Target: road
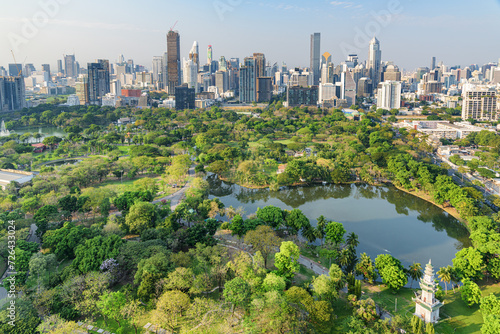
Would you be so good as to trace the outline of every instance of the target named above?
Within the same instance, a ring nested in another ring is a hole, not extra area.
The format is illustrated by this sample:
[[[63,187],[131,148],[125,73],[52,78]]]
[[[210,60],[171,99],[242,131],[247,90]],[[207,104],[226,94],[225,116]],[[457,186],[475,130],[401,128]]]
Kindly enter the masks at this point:
[[[154,204],[159,203],[164,200],[169,201],[170,201],[171,206],[171,210],[174,211],[181,201],[183,199],[185,191],[189,188],[189,182],[186,182],[183,187],[174,193],[172,194],[159,199],[152,202]],[[194,167],[193,165],[192,167],[190,167],[188,172],[188,176],[194,176],[195,172]]]

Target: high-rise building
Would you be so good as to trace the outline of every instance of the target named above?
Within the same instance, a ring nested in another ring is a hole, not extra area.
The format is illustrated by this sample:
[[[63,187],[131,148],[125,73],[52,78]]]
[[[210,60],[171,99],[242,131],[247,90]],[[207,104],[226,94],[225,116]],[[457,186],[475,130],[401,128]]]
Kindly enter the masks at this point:
[[[152,72],[153,80],[154,84],[158,87],[160,82],[161,82],[161,75],[162,71],[163,57],[159,56],[154,56],[152,62]]]
[[[256,96],[256,83],[257,79],[256,70],[256,59],[253,57],[246,57],[244,60],[243,65],[240,69],[240,79],[239,90],[240,102],[248,103],[257,101]]]
[[[381,54],[380,43],[375,37],[370,41],[369,48],[368,67],[369,75],[372,80],[374,89],[380,81],[381,73]]]
[[[218,69],[221,71],[227,71],[227,62],[224,56],[221,56],[219,61],[219,65]]]
[[[196,93],[197,91],[198,93],[198,81],[197,83],[198,75],[198,68],[196,63],[191,59],[187,59],[187,61],[184,57],[183,66],[183,83],[188,85],[189,88],[194,88]]]
[[[372,96],[373,91],[372,80],[369,78],[365,77],[360,79],[359,79],[358,83],[357,92],[357,96],[360,97],[364,97],[368,98],[368,97]]]
[[[270,77],[260,77],[258,78],[257,79],[257,94],[256,99],[257,97],[257,102],[267,102],[271,100],[272,96],[272,78]]]
[[[196,65],[198,69],[200,68],[199,57],[199,49],[198,42],[196,41],[194,41],[193,45],[189,53],[189,59],[193,61]]]
[[[207,64],[211,65],[213,58],[212,58],[213,56],[213,52],[212,45],[208,45],[207,54]]]
[[[429,69],[434,70],[436,67],[436,57],[432,57],[431,66],[431,68]]]
[[[327,64],[328,64],[332,62],[332,57],[330,53],[328,52],[324,52],[321,57],[321,66]]]
[[[388,65],[385,69],[384,73],[383,74],[383,80],[386,81],[401,81],[401,72],[400,72],[398,67],[394,65]]]
[[[346,101],[349,106],[356,104],[356,82],[355,82],[351,73],[349,70],[348,70],[341,73],[341,99],[347,100]]]
[[[0,76],[7,76],[8,74],[7,70],[2,66],[0,66]]]
[[[336,86],[332,83],[321,83],[319,86],[318,103],[322,105],[324,101],[328,101],[333,100],[336,96]]]
[[[75,55],[66,55],[64,56],[65,68],[65,73],[66,77],[76,78],[77,76],[76,70]]]
[[[174,31],[170,30],[167,35],[167,47],[168,61],[167,65],[168,73],[168,93],[174,95],[176,87],[180,85],[180,74],[181,70],[180,55],[180,36],[178,31]]]
[[[63,74],[64,76],[63,62],[62,60],[58,60],[57,63],[58,72],[59,74]]]
[[[226,71],[217,71],[215,74],[215,86],[217,87],[219,94],[222,94],[229,90],[229,79],[228,72]]]
[[[48,73],[49,81],[51,81],[51,76],[50,65],[48,64],[42,64],[42,70]]]
[[[377,100],[377,108],[389,110],[394,109],[399,109],[401,106],[401,91],[402,87],[401,82],[393,81],[386,81],[381,83],[380,83],[378,91]]]
[[[88,105],[90,102],[89,93],[89,82],[88,77],[87,75],[83,75],[78,78],[78,79],[75,86],[76,90],[76,94],[78,97],[81,105]]]
[[[19,110],[25,107],[25,87],[24,78],[21,76],[9,76],[7,77],[0,77],[0,112],[13,111]]]
[[[34,71],[35,73],[36,69],[33,64],[26,64],[25,67],[24,72],[25,70],[25,75],[23,76],[27,77],[31,76]]]
[[[88,63],[88,89],[89,103],[96,105],[101,105],[102,99],[106,94],[110,92],[110,81],[109,60],[99,60],[95,63]]]
[[[177,110],[190,109],[194,109],[195,107],[195,89],[193,88],[189,88],[185,83],[184,85],[176,87],[175,90],[175,94],[176,108]]]
[[[8,65],[9,71],[9,76],[15,77],[13,76],[18,76],[22,75],[22,69],[21,65],[17,64],[10,64]]]
[[[307,87],[293,86],[289,86],[287,90],[287,103],[289,107],[300,106],[302,105],[307,106],[316,106],[318,102],[318,86]]]
[[[498,98],[496,90],[485,87],[469,86],[464,88],[462,94],[463,101],[462,108],[462,120],[472,119],[482,121],[497,121],[499,118],[498,102]]]
[[[265,77],[266,75],[265,71],[266,65],[266,59],[264,54],[260,53],[254,53],[253,56],[254,60],[255,58],[256,70],[256,77]]]
[[[314,86],[319,84],[320,74],[320,45],[321,37],[320,33],[315,33],[311,35],[310,56],[310,70],[313,76],[313,82]]]

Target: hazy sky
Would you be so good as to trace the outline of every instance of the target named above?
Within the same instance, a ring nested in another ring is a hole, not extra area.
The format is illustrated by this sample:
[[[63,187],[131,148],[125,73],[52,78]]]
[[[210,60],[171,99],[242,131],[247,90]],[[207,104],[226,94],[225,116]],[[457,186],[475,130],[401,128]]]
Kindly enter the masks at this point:
[[[0,65],[6,66],[13,61],[10,50],[14,49],[17,62],[33,63],[38,70],[43,62],[54,65],[65,54],[75,53],[77,61],[83,66],[97,58],[109,59],[114,62],[120,54],[150,69],[152,57],[166,52],[166,33],[175,22],[181,37],[181,57],[186,57],[195,39],[199,42],[201,63],[206,63],[206,50],[208,43],[213,46],[216,60],[221,56],[242,58],[261,51],[271,63],[285,61],[289,67],[309,65],[310,33],[321,32],[321,52],[330,51],[336,64],[345,59],[347,53],[357,53],[362,61],[366,60],[368,52],[368,41],[375,33],[381,44],[383,60],[392,60],[402,68],[412,70],[420,66],[429,66],[432,56],[448,65],[482,64],[500,59],[499,26],[500,0],[467,1],[463,0],[371,0],[333,1],[213,0],[156,1],[150,0],[135,1],[73,0],[33,0],[11,1],[2,0],[0,6]]]

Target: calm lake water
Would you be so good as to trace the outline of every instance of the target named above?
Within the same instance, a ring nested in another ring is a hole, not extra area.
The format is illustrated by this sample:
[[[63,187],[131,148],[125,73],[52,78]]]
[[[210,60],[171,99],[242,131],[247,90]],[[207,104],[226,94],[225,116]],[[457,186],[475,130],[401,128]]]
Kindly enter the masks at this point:
[[[414,262],[419,262],[424,266],[431,258],[434,268],[451,265],[456,252],[471,245],[467,229],[456,219],[441,209],[419,198],[406,193],[391,186],[347,185],[332,185],[289,188],[281,191],[255,190],[245,188],[219,180],[214,174],[206,178],[210,185],[210,198],[219,198],[226,206],[243,207],[247,215],[256,212],[257,208],[272,205],[285,209],[300,209],[310,220],[312,225],[316,226],[316,218],[323,214],[327,219],[343,223],[347,233],[354,232],[359,236],[358,254],[365,252],[374,259],[378,254],[388,253],[399,259],[406,266]]]
[[[51,136],[64,137],[67,135],[62,129],[54,126],[48,126],[46,127],[33,127],[18,129],[14,129],[14,133],[21,135],[28,132],[33,134],[37,133],[41,133],[43,136],[42,138]],[[29,142],[32,143],[36,143],[40,140],[36,140],[32,137]]]

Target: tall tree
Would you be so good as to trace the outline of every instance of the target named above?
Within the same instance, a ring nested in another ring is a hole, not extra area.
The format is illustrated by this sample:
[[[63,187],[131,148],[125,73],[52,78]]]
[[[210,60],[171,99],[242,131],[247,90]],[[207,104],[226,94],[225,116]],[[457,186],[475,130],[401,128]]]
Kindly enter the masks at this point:
[[[269,256],[277,251],[277,249],[281,244],[281,240],[272,229],[270,226],[264,225],[260,225],[255,230],[247,232],[244,239],[246,244],[251,244],[256,251],[260,251],[264,259],[266,269],[267,267],[267,261]]]

